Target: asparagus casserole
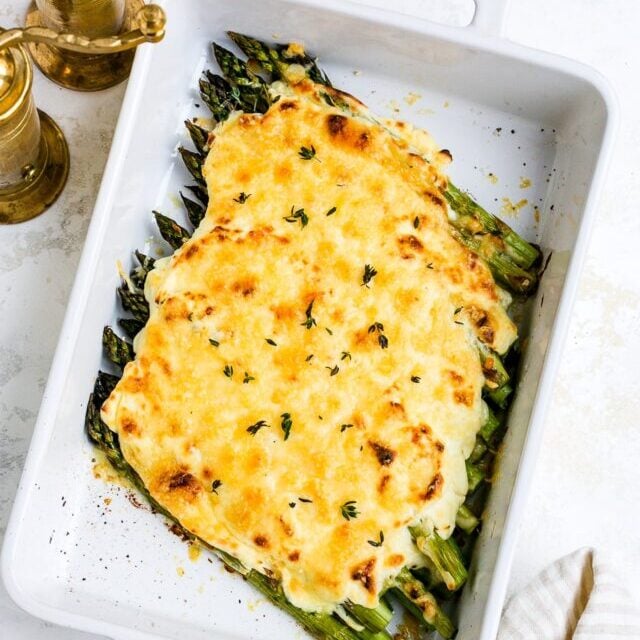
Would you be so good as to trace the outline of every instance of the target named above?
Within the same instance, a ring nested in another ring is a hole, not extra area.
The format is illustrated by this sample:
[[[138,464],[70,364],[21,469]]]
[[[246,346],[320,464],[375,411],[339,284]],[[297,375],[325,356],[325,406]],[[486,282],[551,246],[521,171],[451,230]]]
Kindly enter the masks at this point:
[[[119,322],[133,344],[104,328],[103,351],[121,375],[100,372],[87,409],[87,433],[118,471],[162,514],[175,522],[320,639],[389,638],[390,593],[429,630],[451,639],[456,629],[441,605],[466,583],[468,561],[511,393],[511,363],[518,332],[507,311],[512,298],[534,291],[539,251],[452,184],[444,173],[452,154],[439,148],[427,133],[402,122],[379,119],[356,99],[336,89],[300,45],[268,45],[242,34],[228,34],[250,60],[249,64],[216,43],[213,50],[223,75],[206,72],[199,88],[217,124],[211,130],[186,122],[195,150],[179,149],[195,183],[182,198],[193,233],[156,211],[157,229],[175,253],[158,261],[137,251],[137,265],[118,291],[126,317]]]

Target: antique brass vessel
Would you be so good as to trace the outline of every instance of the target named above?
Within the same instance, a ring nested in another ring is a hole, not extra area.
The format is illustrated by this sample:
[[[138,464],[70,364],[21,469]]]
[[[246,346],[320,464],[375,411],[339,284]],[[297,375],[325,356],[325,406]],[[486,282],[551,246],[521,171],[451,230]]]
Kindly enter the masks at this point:
[[[164,36],[165,16],[161,8],[155,5],[145,5],[137,13],[137,28],[117,36],[91,38],[71,33],[60,33],[44,27],[30,27],[19,29],[0,30],[0,223],[16,223],[35,217],[48,208],[56,199],[64,187],[69,172],[69,154],[67,145],[61,130],[49,116],[35,108],[32,93],[33,70],[24,43],[48,44],[83,55],[87,53],[93,56],[131,50],[145,42],[157,42]]]

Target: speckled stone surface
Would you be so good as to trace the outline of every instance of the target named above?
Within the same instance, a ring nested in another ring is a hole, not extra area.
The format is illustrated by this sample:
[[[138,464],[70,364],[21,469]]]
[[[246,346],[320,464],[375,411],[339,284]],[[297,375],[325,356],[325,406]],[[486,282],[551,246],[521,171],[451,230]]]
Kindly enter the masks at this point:
[[[638,43],[640,4],[637,0],[563,0],[513,0],[507,22],[507,35],[514,41],[586,62],[608,77],[620,99],[622,122],[612,166],[609,170],[563,358],[547,420],[545,435],[515,556],[510,588],[515,591],[551,560],[580,546],[595,546],[607,554],[623,580],[640,600],[640,546],[638,505],[640,497],[640,247],[640,47]],[[67,189],[55,206],[40,218],[15,227],[0,227],[0,509],[0,537],[4,532],[30,439],[124,91],[124,85],[98,94],[80,94],[62,90],[36,73],[35,94],[38,106],[51,114],[63,128],[69,142],[73,165]],[[78,640],[96,637],[46,624],[18,610],[0,585],[0,637],[15,640]],[[395,9],[459,24],[473,12],[467,0],[400,0],[393,4]],[[5,0],[0,7],[0,26],[20,24],[28,3],[23,0]],[[365,0],[369,4],[385,7],[387,0]]]

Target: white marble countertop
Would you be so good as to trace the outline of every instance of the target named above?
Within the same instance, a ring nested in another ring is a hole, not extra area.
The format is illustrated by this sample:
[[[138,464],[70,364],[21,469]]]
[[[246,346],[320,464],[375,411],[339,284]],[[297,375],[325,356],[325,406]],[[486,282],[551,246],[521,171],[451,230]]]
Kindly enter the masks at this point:
[[[638,264],[640,238],[640,48],[638,41],[640,3],[636,0],[513,0],[507,23],[507,36],[514,41],[586,62],[608,77],[620,99],[622,121],[618,141],[599,210],[564,355],[547,420],[545,435],[514,562],[510,590],[516,590],[553,559],[582,546],[592,546],[606,553],[631,591],[640,599],[640,516],[638,512],[640,477],[640,283]],[[62,197],[45,215],[22,225],[0,227],[0,537],[3,535],[44,387],[124,91],[123,85],[97,94],[79,94],[60,89],[36,73],[36,103],[59,122],[68,138],[72,160],[70,180]],[[0,636],[13,640],[87,640],[93,636],[56,627],[19,611],[0,585]],[[457,21],[470,7],[466,0],[398,0],[394,9]],[[27,0],[6,0],[0,8],[0,24],[5,27],[21,23]],[[384,7],[386,0],[357,0]]]

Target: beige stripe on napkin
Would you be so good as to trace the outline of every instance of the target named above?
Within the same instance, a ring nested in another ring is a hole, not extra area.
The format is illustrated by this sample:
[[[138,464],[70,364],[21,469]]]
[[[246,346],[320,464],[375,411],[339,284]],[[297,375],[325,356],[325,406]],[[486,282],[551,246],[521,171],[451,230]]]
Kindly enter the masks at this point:
[[[640,639],[640,614],[629,593],[595,551],[585,547],[557,561],[546,569],[521,591],[513,596],[505,606],[497,640],[603,640]]]

